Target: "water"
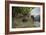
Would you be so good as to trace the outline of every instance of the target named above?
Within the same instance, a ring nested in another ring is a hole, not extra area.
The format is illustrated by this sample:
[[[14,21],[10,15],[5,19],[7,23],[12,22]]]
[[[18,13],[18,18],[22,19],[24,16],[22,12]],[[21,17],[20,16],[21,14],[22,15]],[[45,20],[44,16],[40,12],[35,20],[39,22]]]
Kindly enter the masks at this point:
[[[36,27],[40,27],[40,22],[36,21],[34,23],[35,28]]]

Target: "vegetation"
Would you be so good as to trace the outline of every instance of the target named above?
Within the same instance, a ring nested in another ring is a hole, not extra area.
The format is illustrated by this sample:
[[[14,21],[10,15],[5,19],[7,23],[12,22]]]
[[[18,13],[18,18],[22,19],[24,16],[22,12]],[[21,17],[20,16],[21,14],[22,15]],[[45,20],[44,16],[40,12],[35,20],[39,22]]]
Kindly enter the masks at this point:
[[[33,23],[32,19],[28,17],[30,15],[27,16],[28,13],[32,11],[31,10],[34,8],[30,7],[12,7],[12,28],[17,28],[22,27],[20,28],[29,27],[33,27]],[[16,16],[18,16],[18,17],[17,19]],[[23,15],[23,18],[22,16],[20,15]],[[22,17],[20,18],[19,19],[20,16]],[[26,15],[26,16],[25,17],[25,15]]]
[[[33,8],[27,7],[14,7],[12,8],[13,10],[12,11],[13,17],[19,15],[17,14],[21,14],[24,15],[29,13]]]

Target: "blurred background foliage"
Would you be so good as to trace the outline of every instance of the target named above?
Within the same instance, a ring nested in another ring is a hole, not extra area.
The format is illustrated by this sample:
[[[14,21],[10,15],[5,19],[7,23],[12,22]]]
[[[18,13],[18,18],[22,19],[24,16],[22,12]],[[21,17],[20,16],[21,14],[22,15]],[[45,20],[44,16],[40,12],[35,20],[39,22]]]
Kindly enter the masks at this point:
[[[33,8],[34,7],[12,7],[12,15],[13,17],[19,15],[17,14],[21,14],[24,15],[29,13]]]

